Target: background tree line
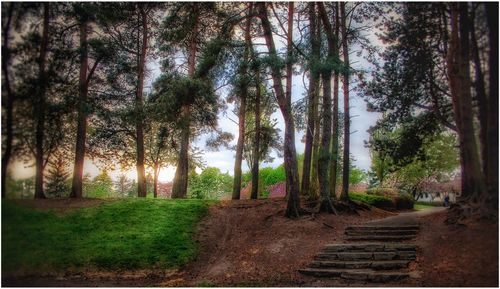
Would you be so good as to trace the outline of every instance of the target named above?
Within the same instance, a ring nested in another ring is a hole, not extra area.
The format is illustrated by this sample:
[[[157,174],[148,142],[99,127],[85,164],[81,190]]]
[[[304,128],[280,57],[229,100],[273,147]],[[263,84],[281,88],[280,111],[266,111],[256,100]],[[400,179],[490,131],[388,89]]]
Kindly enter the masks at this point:
[[[369,3],[196,3],[2,3],[2,101],[3,115],[2,196],[5,196],[8,165],[13,158],[36,163],[35,198],[44,198],[48,188],[44,187],[46,167],[57,168],[62,156],[73,165],[71,198],[83,197],[84,157],[102,160],[110,168],[137,169],[137,196],[145,197],[147,193],[146,167],[153,171],[153,190],[156,197],[159,169],[168,165],[176,166],[172,198],[188,197],[189,175],[200,161],[193,140],[203,134],[211,134],[207,146],[213,149],[229,144],[234,136],[218,128],[218,115],[231,104],[238,119],[238,135],[231,198],[239,200],[242,187],[242,160],[246,161],[251,169],[252,199],[259,196],[259,164],[269,159],[272,149],[284,157],[287,207],[285,216],[298,217],[302,211],[300,198],[316,203],[316,210],[334,212],[356,205],[348,200],[351,163],[350,144],[350,100],[354,87],[367,98],[370,109],[385,113],[373,130],[369,145],[379,156],[387,154],[398,167],[411,163],[424,145],[444,131],[450,130],[458,135],[462,173],[462,209],[461,214],[469,214],[485,204],[498,203],[498,164],[491,159],[498,156],[498,93],[497,78],[498,34],[494,9],[483,3],[435,4],[407,3],[391,4]],[[364,71],[354,70],[349,57],[353,51],[365,56],[378,69],[366,80]],[[306,97],[292,102],[293,75],[303,74],[307,88]],[[305,131],[305,152],[299,168],[294,136],[298,129]],[[278,108],[284,121],[283,145],[271,115]],[[383,51],[379,51],[368,39],[376,28],[382,31]],[[146,82],[153,65],[159,64],[161,73],[148,87]],[[475,133],[479,135],[480,145],[476,143]]]

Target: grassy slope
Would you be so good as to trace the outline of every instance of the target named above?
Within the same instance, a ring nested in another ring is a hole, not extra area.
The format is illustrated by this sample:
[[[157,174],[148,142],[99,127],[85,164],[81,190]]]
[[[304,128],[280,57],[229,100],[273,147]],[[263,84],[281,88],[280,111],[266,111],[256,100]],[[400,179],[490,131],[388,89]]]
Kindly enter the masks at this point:
[[[163,268],[181,266],[194,257],[197,249],[192,237],[195,225],[208,211],[209,202],[196,200],[173,200],[126,199],[73,211],[63,216],[59,216],[51,212],[38,211],[3,201],[2,206],[2,272],[21,270],[58,270],[74,268],[133,269],[157,267]]]

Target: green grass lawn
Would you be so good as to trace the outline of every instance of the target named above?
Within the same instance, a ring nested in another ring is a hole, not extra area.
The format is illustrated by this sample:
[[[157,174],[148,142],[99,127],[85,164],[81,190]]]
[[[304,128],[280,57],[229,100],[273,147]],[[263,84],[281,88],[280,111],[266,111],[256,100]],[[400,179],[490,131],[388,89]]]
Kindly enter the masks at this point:
[[[417,210],[422,210],[430,208],[433,208],[437,206],[423,204],[415,203],[414,205],[414,209]]]
[[[19,270],[38,271],[90,268],[114,269],[168,268],[182,266],[196,255],[197,247],[192,237],[196,223],[208,212],[208,205],[214,201],[189,200],[132,199],[123,199],[93,207],[74,210],[64,215],[58,215],[49,211],[40,211],[17,205],[7,201],[2,201],[2,273]]]

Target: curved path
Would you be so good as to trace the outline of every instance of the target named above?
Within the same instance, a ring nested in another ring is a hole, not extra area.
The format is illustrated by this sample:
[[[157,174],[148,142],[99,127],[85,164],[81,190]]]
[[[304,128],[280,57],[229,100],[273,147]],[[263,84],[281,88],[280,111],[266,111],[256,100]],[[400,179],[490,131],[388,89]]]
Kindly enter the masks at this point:
[[[448,209],[444,207],[434,207],[426,209],[417,211],[400,213],[398,215],[370,221],[364,224],[370,225],[397,226],[408,226],[419,225],[419,221],[418,218],[424,216],[433,214]]]

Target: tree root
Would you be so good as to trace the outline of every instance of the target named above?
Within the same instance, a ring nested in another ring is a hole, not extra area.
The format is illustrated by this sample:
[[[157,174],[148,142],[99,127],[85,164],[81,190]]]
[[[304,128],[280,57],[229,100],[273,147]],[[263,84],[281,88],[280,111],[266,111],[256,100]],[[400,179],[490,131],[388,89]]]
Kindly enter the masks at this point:
[[[467,200],[463,200],[451,205],[446,217],[445,223],[452,225],[463,225],[467,221],[478,221],[483,220],[498,221],[498,210],[496,210],[495,205],[490,202],[483,201],[481,202],[467,202]]]

